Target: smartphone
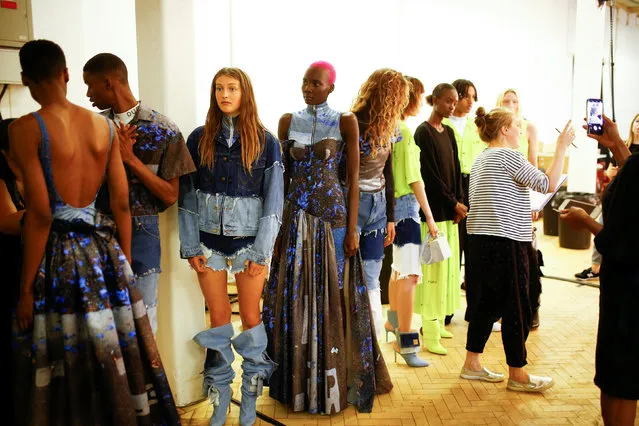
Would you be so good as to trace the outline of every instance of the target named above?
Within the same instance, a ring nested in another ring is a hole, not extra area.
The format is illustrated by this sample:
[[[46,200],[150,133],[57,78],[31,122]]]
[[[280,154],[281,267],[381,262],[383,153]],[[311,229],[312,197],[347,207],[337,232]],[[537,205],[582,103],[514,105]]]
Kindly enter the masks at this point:
[[[587,114],[587,132],[590,134],[594,134],[599,135],[603,134],[603,127],[604,123],[603,118],[603,101],[600,99],[591,99],[593,98],[587,100],[586,110]]]
[[[601,206],[581,201],[569,199],[565,199],[557,210],[560,212],[565,209],[572,207],[578,207],[584,209],[592,218],[596,220],[601,215],[602,211]]]

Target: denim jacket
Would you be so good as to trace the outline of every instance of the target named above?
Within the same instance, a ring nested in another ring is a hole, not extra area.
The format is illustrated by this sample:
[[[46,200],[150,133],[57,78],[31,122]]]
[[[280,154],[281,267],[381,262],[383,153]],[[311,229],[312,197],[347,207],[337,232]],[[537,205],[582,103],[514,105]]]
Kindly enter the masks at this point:
[[[215,157],[213,169],[201,164],[198,146],[204,131],[204,126],[197,127],[188,138],[187,146],[197,168],[196,172],[180,178],[178,213],[181,258],[187,258],[202,255],[203,251],[200,245],[199,231],[228,236],[255,236],[255,241],[249,250],[248,259],[263,266],[271,258],[275,241],[281,224],[284,190],[281,151],[278,139],[267,131],[263,151],[253,164],[251,175],[243,168],[241,156],[241,146],[238,133],[229,128],[229,120],[225,119],[221,130],[215,137]]]

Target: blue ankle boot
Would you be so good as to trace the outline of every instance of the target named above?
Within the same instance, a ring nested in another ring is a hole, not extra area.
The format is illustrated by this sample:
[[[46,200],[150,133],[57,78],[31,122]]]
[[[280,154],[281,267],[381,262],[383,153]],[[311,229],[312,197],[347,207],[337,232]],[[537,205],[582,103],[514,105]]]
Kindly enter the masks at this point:
[[[395,358],[395,362],[397,362],[397,354],[403,357],[407,365],[411,367],[428,367],[430,363],[420,358],[417,354],[421,349],[419,339],[419,334],[416,332],[400,332],[398,329],[396,334],[398,349],[394,348]]]
[[[242,395],[240,411],[240,425],[245,426],[249,426],[253,425],[256,419],[256,402],[257,398],[262,392],[263,381],[269,379],[274,369],[276,364],[268,358],[266,353],[267,343],[267,337],[263,322],[250,329],[243,332],[231,341],[236,352],[243,357],[242,368],[243,369],[241,391]]]
[[[199,345],[207,349],[207,353],[204,370],[203,391],[204,395],[209,399],[214,408],[213,414],[210,420],[210,426],[220,426],[224,425],[229,407],[232,394],[231,385],[235,375],[231,365],[234,360],[234,355],[231,345],[231,339],[235,333],[232,325],[229,323],[226,325],[206,330],[197,334],[194,339]]]
[[[393,335],[395,335],[396,330],[399,326],[398,321],[398,316],[397,311],[391,311],[390,308],[387,312],[387,322],[392,326],[392,330],[391,330],[385,325],[386,342],[387,344],[389,340],[388,337],[389,333]]]

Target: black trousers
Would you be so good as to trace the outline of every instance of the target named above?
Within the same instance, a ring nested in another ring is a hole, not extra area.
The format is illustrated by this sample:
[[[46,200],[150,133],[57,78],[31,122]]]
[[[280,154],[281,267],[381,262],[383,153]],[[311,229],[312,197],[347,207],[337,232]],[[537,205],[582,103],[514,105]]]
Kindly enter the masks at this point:
[[[529,273],[529,288],[531,308],[533,314],[539,310],[542,290],[541,277],[542,276],[539,263],[539,255],[537,250],[530,250],[529,265],[530,272]]]
[[[459,237],[460,259],[460,268],[461,266],[462,258],[466,245],[468,236],[466,228],[466,219],[459,222]],[[469,182],[470,176],[466,174],[462,174],[462,185],[464,193],[464,204],[469,208]]]
[[[460,266],[461,269],[462,256],[465,252],[464,271],[464,280],[466,292],[467,307],[464,320],[469,321],[470,316],[468,307],[474,304],[474,302],[471,298],[473,293],[468,291],[467,269],[468,259],[467,260],[468,255],[466,247],[468,236],[466,226],[468,220],[464,219],[459,222],[458,230],[459,234]],[[466,174],[462,174],[462,185],[464,193],[464,204],[469,208],[469,182],[470,176]]]
[[[467,282],[467,291],[472,288],[473,305],[469,306],[470,312],[466,349],[471,352],[482,353],[492,331],[493,323],[502,317],[502,338],[507,364],[512,367],[524,367],[527,363],[526,343],[532,320],[532,313],[529,288],[530,270],[530,261],[533,251],[531,243],[512,240],[507,238],[479,235],[469,235],[467,245],[468,250],[466,262]]]

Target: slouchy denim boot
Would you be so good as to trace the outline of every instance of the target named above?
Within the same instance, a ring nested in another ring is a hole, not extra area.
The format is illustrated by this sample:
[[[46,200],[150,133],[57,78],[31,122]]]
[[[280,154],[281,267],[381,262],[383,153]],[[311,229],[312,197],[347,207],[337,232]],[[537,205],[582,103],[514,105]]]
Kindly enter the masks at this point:
[[[262,392],[262,385],[264,380],[268,380],[272,374],[276,364],[268,358],[266,353],[267,341],[267,337],[263,322],[258,325],[240,334],[232,340],[233,347],[237,353],[243,357],[242,368],[243,369],[241,391],[242,395],[240,413],[240,424],[243,426],[249,426],[253,425],[256,419],[256,399]]]
[[[231,384],[235,376],[232,366],[235,357],[231,345],[231,339],[235,333],[232,324],[228,323],[226,325],[206,330],[197,334],[194,339],[199,345],[207,349],[206,359],[204,369],[203,392],[210,400],[214,407],[213,415],[210,420],[210,426],[220,426],[224,425],[232,394],[231,388]]]

